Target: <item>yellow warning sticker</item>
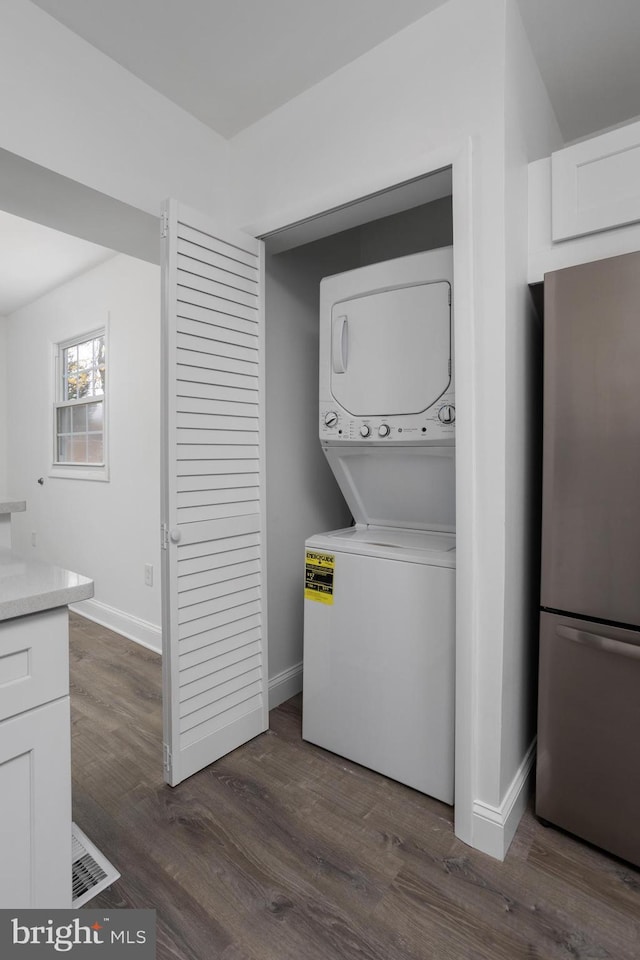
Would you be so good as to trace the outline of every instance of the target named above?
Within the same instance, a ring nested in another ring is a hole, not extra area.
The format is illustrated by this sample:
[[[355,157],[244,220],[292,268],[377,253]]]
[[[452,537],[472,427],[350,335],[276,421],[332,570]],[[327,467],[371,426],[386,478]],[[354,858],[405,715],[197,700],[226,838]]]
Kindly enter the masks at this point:
[[[304,594],[305,598],[327,604],[333,604],[333,598],[335,563],[335,555],[311,550],[307,550],[305,566],[305,589]]]

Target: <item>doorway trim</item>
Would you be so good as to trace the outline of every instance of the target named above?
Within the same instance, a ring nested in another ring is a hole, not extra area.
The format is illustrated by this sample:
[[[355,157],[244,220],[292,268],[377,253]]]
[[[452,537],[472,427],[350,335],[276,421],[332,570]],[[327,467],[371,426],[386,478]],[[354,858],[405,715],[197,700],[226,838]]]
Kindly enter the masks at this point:
[[[456,384],[457,429],[456,436],[456,537],[457,557],[456,580],[455,783],[454,829],[457,837],[473,847],[474,803],[477,779],[476,774],[477,743],[476,739],[478,636],[475,612],[479,562],[474,549],[478,531],[478,509],[475,495],[477,419],[480,405],[473,401],[477,393],[474,303],[473,238],[473,138],[467,137],[451,143],[408,164],[400,164],[376,177],[343,184],[323,193],[321,199],[311,200],[243,226],[242,230],[258,238],[284,230],[302,221],[320,217],[340,208],[450,167],[452,171]]]

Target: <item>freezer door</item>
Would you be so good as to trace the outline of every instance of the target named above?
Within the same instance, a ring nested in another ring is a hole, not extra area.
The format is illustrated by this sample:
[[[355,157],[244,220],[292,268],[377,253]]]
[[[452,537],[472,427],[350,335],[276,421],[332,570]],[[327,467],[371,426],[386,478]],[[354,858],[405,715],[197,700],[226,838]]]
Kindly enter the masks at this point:
[[[640,866],[640,696],[640,633],[544,613],[541,617],[537,775],[536,782],[536,811],[539,816],[611,852]]]
[[[542,546],[542,607],[628,624],[640,624],[640,360],[640,252],[549,273],[545,278],[543,513]]]

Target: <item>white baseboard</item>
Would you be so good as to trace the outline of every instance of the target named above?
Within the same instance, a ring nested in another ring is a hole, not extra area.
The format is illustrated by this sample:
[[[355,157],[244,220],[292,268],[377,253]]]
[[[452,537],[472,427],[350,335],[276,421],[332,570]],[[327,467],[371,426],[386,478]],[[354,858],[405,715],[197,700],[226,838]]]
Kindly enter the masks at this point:
[[[472,814],[473,822],[472,829],[473,847],[500,860],[504,859],[526,806],[531,784],[531,778],[536,752],[536,739],[534,738],[501,804],[496,807],[480,801],[474,801]]]
[[[89,599],[70,605],[70,609],[92,621],[104,626],[137,643],[158,653],[162,653],[162,632],[160,627],[126,613],[94,599]]]
[[[269,679],[269,710],[273,709],[293,696],[302,691],[303,663],[299,662]]]
[[[135,642],[160,654],[162,653],[162,632],[160,627],[130,615],[94,599],[90,599],[70,605],[70,609],[92,621],[106,627]],[[302,690],[303,665],[302,661],[286,669],[269,679],[269,710],[273,709]]]

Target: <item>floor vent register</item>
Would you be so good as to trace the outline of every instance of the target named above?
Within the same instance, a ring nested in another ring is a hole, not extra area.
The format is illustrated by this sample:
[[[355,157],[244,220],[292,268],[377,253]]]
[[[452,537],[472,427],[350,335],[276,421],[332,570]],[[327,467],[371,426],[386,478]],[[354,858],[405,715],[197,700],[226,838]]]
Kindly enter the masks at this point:
[[[79,908],[119,878],[120,874],[78,827],[74,822],[72,828],[72,873],[73,893],[72,904],[73,908]]]

